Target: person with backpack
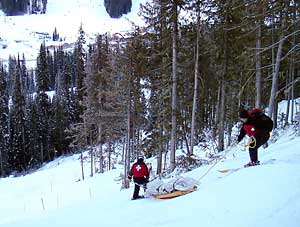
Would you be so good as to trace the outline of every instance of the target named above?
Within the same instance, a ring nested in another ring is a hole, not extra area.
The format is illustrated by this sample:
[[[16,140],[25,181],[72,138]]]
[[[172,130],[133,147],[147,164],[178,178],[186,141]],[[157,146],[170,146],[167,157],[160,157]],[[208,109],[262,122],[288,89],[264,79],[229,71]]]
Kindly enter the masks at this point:
[[[244,165],[244,167],[259,165],[260,163],[258,159],[258,148],[263,145],[267,143],[267,142],[270,137],[270,133],[273,128],[273,123],[272,119],[265,115],[261,109],[256,109],[247,111],[241,107],[239,114],[240,119],[243,123],[238,136],[238,142],[240,142],[246,135],[250,137],[249,150],[250,162]]]
[[[137,160],[137,162],[133,164],[130,171],[129,172],[128,178],[130,181],[133,177],[133,180],[135,184],[132,200],[143,198],[143,196],[139,196],[140,186],[144,186],[143,187],[145,191],[147,188],[147,184],[149,181],[149,171],[147,166],[144,162],[144,161],[143,157],[139,157]]]

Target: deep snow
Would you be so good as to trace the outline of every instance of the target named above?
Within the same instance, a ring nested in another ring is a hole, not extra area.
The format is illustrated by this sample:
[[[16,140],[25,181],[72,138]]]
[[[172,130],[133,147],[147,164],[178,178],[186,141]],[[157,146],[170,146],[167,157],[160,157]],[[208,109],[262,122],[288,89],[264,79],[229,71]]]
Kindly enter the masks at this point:
[[[232,227],[245,226],[253,227],[280,226],[298,227],[300,222],[300,151],[300,137],[295,137],[291,129],[279,131],[280,137],[276,142],[272,142],[267,149],[259,149],[259,159],[263,162],[275,159],[274,161],[264,165],[242,169],[236,172],[223,174],[218,172],[217,169],[239,167],[248,161],[248,153],[242,145],[236,145],[224,152],[227,158],[215,164],[206,165],[182,175],[198,180],[198,190],[187,195],[168,200],[159,200],[152,198],[133,201],[130,200],[133,188],[121,190],[121,183],[117,180],[123,171],[120,165],[115,170],[89,177],[85,181],[80,180],[81,176],[80,160],[78,155],[58,159],[32,174],[22,177],[0,179],[0,226],[16,226],[24,227],[69,226],[144,226],[209,226],[213,227],[224,226]],[[197,149],[198,155],[205,154]],[[90,167],[86,165],[86,174]]]
[[[147,227],[156,226],[173,227],[192,226],[215,227],[264,227],[268,226],[277,227],[298,227],[300,222],[300,138],[295,136],[291,129],[283,131],[279,131],[279,139],[272,141],[267,149],[259,148],[259,159],[263,162],[276,159],[269,164],[243,169],[233,173],[223,174],[219,173],[217,169],[239,167],[249,161],[248,153],[242,145],[236,145],[225,151],[226,158],[216,164],[205,165],[183,175],[198,180],[199,187],[197,191],[187,195],[170,200],[158,200],[152,198],[134,201],[130,200],[133,189],[133,183],[130,189],[122,190],[119,177],[123,170],[121,165],[114,170],[81,180],[81,169],[78,155],[58,159],[29,175],[21,177],[0,178],[0,226],[11,227],[26,227],[105,226],[126,227],[143,226]],[[89,40],[92,40],[95,33],[103,33],[108,31],[112,33],[131,29],[131,24],[125,18],[138,22],[136,13],[139,3],[146,0],[134,0],[132,13],[120,19],[110,19],[106,13],[102,1],[96,0],[48,0],[48,10],[47,15],[30,15],[19,17],[7,17],[0,14],[1,45],[6,44],[7,48],[0,50],[0,59],[7,60],[9,54],[25,53],[29,63],[32,58],[35,62],[36,54],[43,39],[37,33],[43,32],[51,34],[56,26],[64,42],[74,42],[77,37],[77,32],[81,22]],[[200,156],[205,156],[204,152],[198,147],[197,152]],[[86,164],[85,169],[86,176],[90,167]],[[47,40],[47,45],[53,44]]]

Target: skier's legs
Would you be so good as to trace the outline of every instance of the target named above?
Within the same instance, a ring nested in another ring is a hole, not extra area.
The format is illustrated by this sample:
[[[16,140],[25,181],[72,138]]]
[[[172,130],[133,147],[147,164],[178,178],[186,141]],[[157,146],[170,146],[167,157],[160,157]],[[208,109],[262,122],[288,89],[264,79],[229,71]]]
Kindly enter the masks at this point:
[[[134,191],[133,195],[133,199],[137,199],[139,195],[140,186],[139,185],[135,183]]]
[[[252,162],[256,163],[258,159],[258,153],[257,155],[258,151],[256,147],[252,148],[250,146],[249,150],[249,154],[251,162]]]
[[[255,162],[255,164],[258,160],[258,148],[267,142],[268,138],[269,137],[255,137],[255,142],[254,140],[251,144],[250,142],[249,153],[249,154],[251,162]]]

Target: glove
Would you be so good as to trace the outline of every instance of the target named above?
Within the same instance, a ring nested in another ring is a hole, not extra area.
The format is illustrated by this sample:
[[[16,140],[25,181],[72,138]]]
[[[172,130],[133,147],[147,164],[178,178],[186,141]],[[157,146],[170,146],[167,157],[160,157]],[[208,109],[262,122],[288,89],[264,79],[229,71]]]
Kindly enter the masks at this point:
[[[238,135],[237,140],[238,143],[241,142],[242,138],[239,136]]]
[[[132,177],[130,176],[128,176],[128,180],[131,181],[132,179]]]

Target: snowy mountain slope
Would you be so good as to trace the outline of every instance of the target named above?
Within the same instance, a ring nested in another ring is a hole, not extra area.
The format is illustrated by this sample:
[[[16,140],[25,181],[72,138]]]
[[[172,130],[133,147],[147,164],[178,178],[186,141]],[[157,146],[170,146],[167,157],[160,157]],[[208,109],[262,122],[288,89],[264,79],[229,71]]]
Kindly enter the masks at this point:
[[[0,179],[0,194],[1,198],[0,209],[0,226],[8,227],[13,226],[31,227],[46,226],[120,226],[170,226],[209,226],[213,227],[222,226],[228,227],[253,226],[263,227],[268,226],[281,226],[298,227],[300,222],[300,155],[299,151],[300,143],[300,138],[294,137],[291,130],[280,132],[280,139],[273,143],[266,149],[260,149],[259,156],[262,162],[272,159],[277,159],[269,164],[243,169],[230,174],[218,173],[218,169],[242,166],[248,159],[248,152],[240,145],[232,147],[226,154],[226,158],[214,166],[210,165],[201,167],[184,175],[199,180],[199,187],[197,191],[187,195],[170,200],[157,200],[152,198],[134,201],[130,200],[134,186],[127,190],[120,191],[120,182],[115,181],[123,170],[120,166],[115,170],[93,177],[89,177],[84,181],[78,181],[81,177],[79,156],[76,155],[68,158],[61,158],[47,165],[39,171],[27,176],[15,178]],[[88,172],[89,166],[86,166],[86,175]]]
[[[82,22],[88,43],[94,41],[94,37],[97,33],[102,34],[107,32],[114,33],[133,29],[131,23],[133,21],[137,24],[143,24],[142,20],[137,15],[139,9],[140,3],[145,3],[147,0],[133,0],[131,12],[119,19],[114,19],[110,18],[105,9],[103,0],[66,0],[62,1],[56,0],[48,0],[47,10],[47,14],[38,14],[19,16],[5,16],[0,10],[0,61],[6,61],[10,55],[24,54],[28,62],[35,60],[41,43],[45,41],[47,46],[69,43],[74,43],[78,36],[78,30]],[[62,41],[56,42],[51,41],[52,35],[56,27]]]

